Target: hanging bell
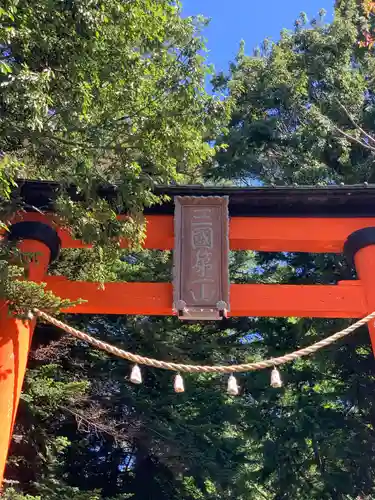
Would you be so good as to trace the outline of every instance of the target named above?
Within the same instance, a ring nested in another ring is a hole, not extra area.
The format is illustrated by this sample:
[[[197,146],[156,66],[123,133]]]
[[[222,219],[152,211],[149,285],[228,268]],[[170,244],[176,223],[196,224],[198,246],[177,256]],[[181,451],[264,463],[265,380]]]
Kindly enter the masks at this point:
[[[140,368],[137,364],[133,366],[130,377],[130,381],[135,384],[141,384],[142,382],[142,376]]]
[[[177,393],[182,393],[185,391],[184,382],[182,377],[180,374],[176,374],[175,378],[174,379],[174,391]]]
[[[271,373],[271,387],[275,388],[279,388],[283,386],[283,384],[280,373],[276,367],[274,367]]]
[[[239,388],[237,382],[237,381],[234,375],[230,375],[229,380],[228,378],[227,393],[234,396],[235,396],[239,394]]]

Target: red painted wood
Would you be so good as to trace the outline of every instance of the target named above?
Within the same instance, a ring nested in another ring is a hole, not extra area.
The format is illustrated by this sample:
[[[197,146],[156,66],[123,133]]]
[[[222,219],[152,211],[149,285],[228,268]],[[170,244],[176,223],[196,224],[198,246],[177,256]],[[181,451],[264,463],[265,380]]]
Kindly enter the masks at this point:
[[[247,249],[261,251],[295,251],[317,253],[342,253],[344,242],[351,233],[363,227],[375,226],[375,218],[288,218],[246,217],[233,217],[230,221],[230,248],[234,250]],[[143,246],[148,249],[172,250],[174,245],[173,216],[147,216],[147,236]],[[62,248],[83,248],[88,246],[80,241],[73,239],[66,229],[57,226],[58,233],[62,241]],[[16,220],[36,220],[50,224],[53,218],[39,213],[26,213],[18,215]],[[121,245],[125,247],[129,244],[124,240]]]
[[[0,487],[1,487],[7,455],[17,410],[26,368],[31,339],[35,324],[35,320],[31,322],[25,322],[9,317],[6,303],[3,300],[0,304]],[[31,263],[29,276],[30,280],[39,281],[43,280],[50,259],[50,251],[44,244],[34,241],[26,240],[19,245],[22,251],[37,254],[38,260]]]
[[[375,309],[375,286],[374,282],[375,272],[375,245],[371,245],[358,251],[355,256],[355,264],[357,272],[363,286],[363,292],[365,297],[366,307],[366,314],[372,313]],[[373,320],[368,323],[368,327],[373,351],[375,356],[375,321]]]
[[[242,285],[232,284],[230,288],[231,306],[230,316],[275,316],[336,317],[347,318],[362,317],[366,311],[366,306],[361,283],[356,281],[354,285],[343,282],[333,286],[317,285],[302,286],[296,285]],[[59,296],[73,300],[80,298],[88,301],[65,311],[72,313],[172,315],[172,285],[168,283],[108,283],[102,291],[96,283],[69,281],[62,277],[50,277],[46,278],[48,288]]]
[[[230,228],[230,235],[231,249],[235,250],[244,249],[250,249],[260,251],[287,251],[319,253],[341,253],[346,239],[352,232],[364,227],[375,226],[375,218],[256,218],[238,217],[231,219]]]

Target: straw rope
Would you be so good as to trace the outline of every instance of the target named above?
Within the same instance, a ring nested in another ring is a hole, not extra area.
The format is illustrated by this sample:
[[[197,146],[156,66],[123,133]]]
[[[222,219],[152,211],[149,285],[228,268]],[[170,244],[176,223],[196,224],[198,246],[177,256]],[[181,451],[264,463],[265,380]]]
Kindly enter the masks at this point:
[[[257,362],[234,365],[217,365],[211,366],[193,365],[162,361],[146,357],[131,353],[99,340],[66,324],[44,312],[37,309],[32,310],[36,315],[73,336],[95,347],[108,353],[130,361],[134,363],[177,372],[200,373],[227,373],[252,371],[275,367],[297,359],[301,357],[310,355],[323,348],[350,334],[357,329],[375,318],[375,311],[344,329],[323,340],[317,342],[309,346],[279,357]]]

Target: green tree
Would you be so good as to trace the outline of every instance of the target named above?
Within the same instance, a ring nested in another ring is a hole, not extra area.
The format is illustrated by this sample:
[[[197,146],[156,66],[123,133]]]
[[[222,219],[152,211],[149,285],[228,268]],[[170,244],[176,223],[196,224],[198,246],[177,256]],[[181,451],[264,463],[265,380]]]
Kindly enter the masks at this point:
[[[374,58],[367,48],[361,48],[358,43],[361,23],[364,19],[355,1],[347,0],[336,7],[334,23],[325,25],[323,10],[310,27],[303,25],[305,21],[302,14],[294,32],[284,30],[278,43],[265,45],[255,56],[249,57],[240,52],[228,78],[222,75],[216,79],[217,87],[226,86],[235,104],[229,132],[219,140],[228,147],[218,153],[216,167],[207,171],[208,178],[229,178],[234,182],[249,184],[259,181],[266,184],[312,184],[325,185],[335,183],[374,182],[374,141],[372,137]]]
[[[199,181],[201,163],[210,161],[216,149],[210,142],[221,130],[228,106],[221,100],[208,95],[203,86],[208,69],[201,54],[205,47],[199,31],[206,21],[202,18],[182,18],[180,3],[169,0],[139,0],[130,2],[106,0],[95,2],[89,0],[49,1],[5,0],[0,6],[0,189],[3,226],[12,212],[20,207],[18,201],[15,179],[22,178],[57,181],[61,187],[56,211],[76,236],[95,244],[91,269],[86,277],[102,282],[109,279],[106,271],[119,254],[119,248],[113,237],[125,236],[137,244],[144,235],[142,208],[161,201],[153,193],[154,184]],[[22,269],[7,264],[14,254],[6,248],[0,266],[2,275],[0,295],[6,298],[17,313],[44,304],[53,309],[62,304],[57,299],[46,295],[42,287],[12,279],[22,275]],[[110,201],[98,195],[98,186],[104,183],[113,186],[117,195]],[[65,195],[73,183],[75,193],[72,197]],[[13,301],[18,294],[22,310]],[[128,217],[118,220],[118,213],[126,213]]]
[[[200,18],[181,18],[179,3],[168,0],[140,0],[129,2],[106,0],[95,2],[88,0],[57,1],[37,0],[31,4],[25,0],[5,0],[0,10],[0,107],[1,111],[0,140],[2,183],[2,193],[9,193],[10,179],[18,177],[55,180],[67,187],[72,183],[78,188],[76,202],[63,197],[59,204],[60,213],[85,238],[99,243],[122,232],[133,237],[141,231],[139,216],[144,206],[158,201],[152,191],[153,185],[200,179],[197,165],[210,159],[216,150],[208,143],[221,129],[226,104],[204,92],[204,81],[207,70],[200,52],[204,49],[199,27],[206,22]],[[97,186],[102,183],[116,183],[118,196],[113,204],[97,197]],[[116,212],[126,212],[131,217],[121,223],[116,220]]]
[[[207,177],[216,181],[228,179],[237,184],[301,184],[324,185],[336,183],[374,182],[374,109],[373,90],[374,56],[371,49],[360,46],[364,18],[357,2],[345,0],[337,3],[334,22],[330,25],[324,24],[322,11],[309,27],[303,14],[299,17],[294,32],[284,31],[278,43],[265,45],[252,56],[245,56],[243,46],[227,78],[222,75],[216,78],[216,86],[227,89],[233,101],[234,108],[228,133],[218,139],[226,148],[218,153],[215,168],[207,170]],[[373,497],[374,462],[371,449],[374,445],[372,396],[374,375],[374,364],[367,330],[363,330],[360,334],[309,359],[285,367],[286,389],[273,400],[265,400],[252,388],[252,394],[262,407],[262,421],[252,422],[252,438],[257,440],[262,456],[258,458],[258,467],[249,471],[245,464],[241,481],[251,477],[268,490],[266,498],[283,499],[297,499],[326,498],[341,499]],[[285,253],[260,253],[254,257],[261,272],[257,279],[262,282],[307,283],[331,283],[341,279],[352,279],[353,271],[340,256]],[[260,319],[257,328],[263,339],[265,357],[282,352],[288,352],[326,336],[343,326],[344,321],[301,319]]]

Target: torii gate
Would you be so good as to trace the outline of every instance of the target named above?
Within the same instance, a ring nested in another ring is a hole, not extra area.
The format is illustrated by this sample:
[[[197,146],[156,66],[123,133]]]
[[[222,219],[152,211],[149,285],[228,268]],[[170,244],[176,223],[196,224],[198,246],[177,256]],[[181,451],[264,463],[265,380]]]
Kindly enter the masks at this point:
[[[21,250],[38,254],[38,261],[30,263],[29,278],[37,282],[47,282],[47,288],[60,297],[74,300],[81,298],[87,301],[64,311],[70,313],[97,314],[178,315],[183,319],[217,319],[223,316],[315,317],[326,318],[361,318],[375,309],[375,186],[276,188],[206,188],[194,186],[157,188],[155,193],[169,195],[172,201],[146,210],[147,234],[144,247],[148,249],[175,250],[175,264],[174,291],[171,283],[108,283],[101,291],[95,283],[70,281],[63,277],[47,276],[49,262],[57,258],[60,248],[85,248],[84,244],[54,223],[53,204],[59,186],[54,183],[35,181],[23,181],[19,193],[27,205],[42,210],[20,214],[14,219],[11,229],[11,237],[18,240]],[[228,250],[227,241],[231,250],[249,250],[275,252],[345,253],[350,262],[354,262],[359,280],[341,281],[334,285],[229,284],[227,264]],[[10,317],[4,302],[0,311],[0,485],[2,479],[24,377],[35,321],[25,322]],[[115,195],[115,188],[101,188],[99,195],[108,198]],[[375,354],[375,325],[371,322],[369,329],[373,350]],[[121,241],[122,247],[127,248],[127,241]]]

